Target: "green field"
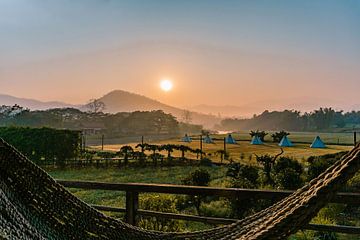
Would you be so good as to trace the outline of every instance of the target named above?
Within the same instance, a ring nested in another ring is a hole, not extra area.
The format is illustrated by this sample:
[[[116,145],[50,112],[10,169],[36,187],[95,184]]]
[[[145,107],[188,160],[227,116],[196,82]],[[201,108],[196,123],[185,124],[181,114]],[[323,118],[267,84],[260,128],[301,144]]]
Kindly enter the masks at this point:
[[[346,133],[329,133],[325,134],[315,133],[293,133],[288,137],[295,143],[294,147],[284,148],[284,156],[290,156],[300,161],[304,161],[309,157],[350,150],[352,146],[329,144],[327,144],[327,148],[323,149],[313,149],[309,147],[311,142],[316,135],[320,135],[325,143],[332,143],[337,142],[337,139],[341,139],[341,143],[351,143],[352,139],[352,134]],[[238,144],[226,144],[226,149],[230,155],[230,158],[235,161],[243,161],[247,163],[255,164],[256,163],[254,154],[261,155],[267,154],[274,155],[278,154],[280,151],[280,147],[275,143],[273,143],[269,137],[266,138],[267,142],[263,145],[251,145],[249,133],[241,133],[233,134],[234,139],[242,139],[236,143]],[[220,156],[214,153],[224,148],[223,140],[219,140],[211,144],[203,143],[203,149],[207,154],[211,154],[209,157],[215,162],[221,161]],[[200,143],[197,139],[190,143],[186,143],[182,142],[178,139],[155,141],[146,141],[145,137],[145,142],[153,144],[183,144],[195,149],[200,147]],[[104,146],[104,150],[117,151],[125,144],[109,144]],[[212,138],[217,139],[223,139],[225,135],[212,135]],[[196,158],[196,154],[187,153],[186,158]],[[173,156],[179,157],[181,152],[174,151]],[[139,143],[135,142],[127,145],[134,147]],[[99,149],[102,147],[98,145],[91,148]],[[162,152],[162,154],[166,154],[166,152]]]

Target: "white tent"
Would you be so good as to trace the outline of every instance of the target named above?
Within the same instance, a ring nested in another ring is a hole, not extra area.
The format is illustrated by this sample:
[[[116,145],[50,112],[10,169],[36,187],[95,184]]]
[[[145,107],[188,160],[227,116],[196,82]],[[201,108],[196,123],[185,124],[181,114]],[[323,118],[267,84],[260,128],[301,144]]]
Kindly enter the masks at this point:
[[[203,143],[213,143],[213,142],[212,138],[208,135],[205,136],[203,141],[205,142]]]
[[[310,146],[312,148],[326,148],[326,146],[319,136],[316,136],[314,140]]]
[[[233,138],[231,134],[227,134],[229,135],[227,136],[225,142],[228,144],[236,144],[236,142],[234,138]]]
[[[185,135],[182,139],[182,142],[191,142],[192,140],[186,133]]]
[[[251,144],[254,145],[262,145],[263,143],[259,137],[255,135],[255,137],[254,135],[251,141]]]
[[[279,146],[284,147],[292,147],[293,145],[291,141],[289,140],[287,136],[284,136],[281,141],[280,140]]]

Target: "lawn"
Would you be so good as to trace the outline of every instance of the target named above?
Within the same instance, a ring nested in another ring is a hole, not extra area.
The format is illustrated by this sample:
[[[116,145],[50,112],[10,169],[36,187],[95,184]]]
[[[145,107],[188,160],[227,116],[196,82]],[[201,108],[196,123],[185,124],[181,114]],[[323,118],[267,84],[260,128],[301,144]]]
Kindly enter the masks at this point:
[[[239,161],[252,164],[256,163],[255,155],[262,155],[266,154],[275,155],[280,153],[280,147],[275,143],[267,142],[263,145],[251,145],[249,138],[248,141],[238,141],[237,144],[226,144],[226,149],[230,156],[234,161]],[[283,156],[289,156],[304,162],[308,157],[334,153],[342,151],[349,151],[353,146],[333,145],[327,145],[327,148],[323,149],[314,149],[309,147],[309,144],[297,143],[293,147],[283,148],[284,152]],[[215,153],[215,152],[224,148],[223,141],[215,141],[215,143],[209,144],[203,143],[203,149],[207,154],[211,154],[209,157],[215,162],[220,162],[221,160],[219,155]],[[200,148],[200,143],[197,139],[190,143],[186,143],[182,142],[178,139],[172,139],[170,140],[155,141],[150,144],[181,144],[186,145],[194,149]],[[104,145],[104,150],[118,151],[123,144],[112,144],[110,145]],[[186,153],[186,157],[191,158],[196,158],[196,154]],[[177,151],[174,151],[173,156],[179,157],[181,153]],[[304,134],[302,138],[298,137],[298,140],[303,140],[307,138]],[[130,143],[130,146],[134,147],[139,143]],[[102,147],[98,145],[91,148],[99,149]],[[235,134],[234,137],[238,140],[240,137]],[[220,138],[224,136],[214,136],[214,138]],[[164,150],[162,154],[167,154]]]

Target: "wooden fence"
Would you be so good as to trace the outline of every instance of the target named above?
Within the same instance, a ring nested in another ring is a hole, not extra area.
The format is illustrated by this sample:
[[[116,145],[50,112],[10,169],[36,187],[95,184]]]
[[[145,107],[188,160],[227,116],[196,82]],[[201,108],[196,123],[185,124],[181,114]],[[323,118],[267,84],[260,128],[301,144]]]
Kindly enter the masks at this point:
[[[192,195],[215,196],[230,198],[247,199],[269,199],[275,201],[279,200],[291,194],[293,191],[264,190],[252,189],[224,188],[191,186],[160,184],[128,183],[108,183],[84,181],[70,181],[58,180],[59,183],[68,188],[76,188],[94,190],[99,190],[122,191],[126,193],[126,204],[125,208],[112,207],[106,206],[93,205],[94,208],[103,211],[118,212],[125,213],[125,221],[136,226],[136,216],[151,216],[159,218],[174,219],[201,222],[212,224],[230,224],[238,220],[233,219],[210,217],[160,212],[140,209],[138,207],[139,193],[153,193],[176,194]],[[303,228],[309,230],[337,232],[352,234],[360,234],[360,227],[345,226],[337,225],[329,225],[309,224]],[[337,193],[336,197],[330,202],[334,203],[360,205],[360,193]]]

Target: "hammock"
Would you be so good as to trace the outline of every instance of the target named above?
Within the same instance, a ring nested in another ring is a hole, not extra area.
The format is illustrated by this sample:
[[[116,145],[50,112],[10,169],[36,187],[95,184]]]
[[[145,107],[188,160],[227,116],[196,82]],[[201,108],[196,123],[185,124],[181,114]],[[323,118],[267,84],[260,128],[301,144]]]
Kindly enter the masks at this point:
[[[326,203],[330,201],[341,186],[356,173],[360,166],[360,144],[318,177],[297,191],[272,206],[249,217],[231,224],[207,230],[187,233],[168,233],[145,230],[106,216],[74,196],[42,170],[6,142],[0,139],[0,239],[52,239],[56,240],[69,239],[106,239],[137,240],[200,239],[212,240],[217,239],[239,239],[243,240],[260,239],[283,239],[296,232],[309,222]]]

